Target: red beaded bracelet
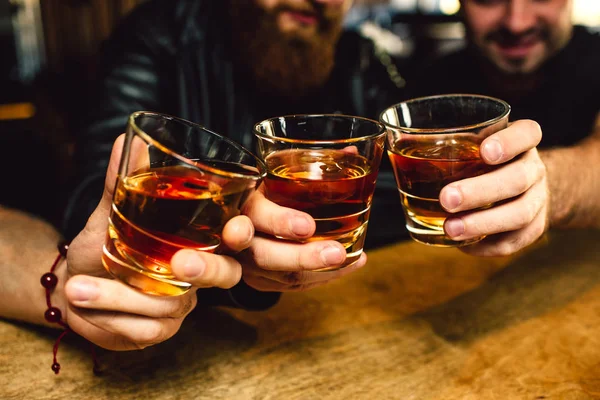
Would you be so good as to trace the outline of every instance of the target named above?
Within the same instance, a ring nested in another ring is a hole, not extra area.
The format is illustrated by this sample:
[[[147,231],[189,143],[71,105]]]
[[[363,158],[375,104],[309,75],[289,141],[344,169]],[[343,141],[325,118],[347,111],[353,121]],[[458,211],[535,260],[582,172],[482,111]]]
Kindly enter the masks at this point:
[[[69,245],[65,241],[58,244],[58,254],[49,272],[44,274],[41,278],[41,285],[45,288],[46,296],[47,309],[44,314],[46,321],[58,324],[65,329],[58,337],[53,347],[53,363],[51,367],[55,374],[59,373],[61,367],[57,360],[58,348],[61,340],[69,333],[73,332],[67,324],[62,319],[62,313],[57,307],[53,307],[51,303],[51,293],[58,284],[58,277],[53,273],[62,257],[66,258]],[[99,370],[94,345],[90,342],[90,350],[92,355],[94,367],[93,368],[94,373],[98,373]]]

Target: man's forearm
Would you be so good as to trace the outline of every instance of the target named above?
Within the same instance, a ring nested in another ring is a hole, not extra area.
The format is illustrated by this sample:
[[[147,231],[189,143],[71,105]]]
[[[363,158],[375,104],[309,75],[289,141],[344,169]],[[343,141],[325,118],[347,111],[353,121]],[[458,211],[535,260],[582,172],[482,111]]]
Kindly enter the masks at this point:
[[[540,155],[546,166],[550,193],[550,226],[558,228],[581,228],[600,227],[600,116],[597,121],[595,132],[575,146],[541,151]]]
[[[0,318],[14,319],[32,323],[59,327],[55,324],[49,324],[44,319],[44,313],[46,309],[45,291],[40,282],[41,276],[50,270],[51,266],[58,254],[57,245],[61,237],[55,228],[50,224],[36,217],[20,211],[0,206],[0,270],[2,274],[0,281]],[[64,282],[60,282],[52,296],[52,305],[64,309],[62,291]],[[61,281],[65,274],[64,259],[56,272]]]

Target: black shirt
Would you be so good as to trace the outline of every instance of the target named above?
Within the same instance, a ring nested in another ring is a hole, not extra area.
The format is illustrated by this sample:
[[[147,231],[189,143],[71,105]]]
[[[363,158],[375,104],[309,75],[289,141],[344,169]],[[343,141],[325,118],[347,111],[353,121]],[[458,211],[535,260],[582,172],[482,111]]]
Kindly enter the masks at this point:
[[[600,34],[591,32],[585,27],[575,26],[572,38],[566,47],[546,62],[539,72],[541,81],[536,90],[517,98],[503,98],[512,105],[510,120],[533,119],[541,125],[543,136],[539,148],[572,145],[591,133],[597,114],[600,110]],[[482,63],[474,48],[467,46],[466,48],[441,58],[422,70],[419,75],[409,83],[412,96],[460,92],[482,94],[502,98],[501,94],[491,88],[482,67]]]

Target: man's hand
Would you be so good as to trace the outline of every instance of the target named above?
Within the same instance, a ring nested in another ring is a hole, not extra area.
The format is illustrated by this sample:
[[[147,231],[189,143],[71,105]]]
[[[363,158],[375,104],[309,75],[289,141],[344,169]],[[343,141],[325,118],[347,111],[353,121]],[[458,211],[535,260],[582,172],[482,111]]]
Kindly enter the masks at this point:
[[[346,275],[364,266],[366,262],[366,254],[362,254],[360,259],[351,265],[339,270],[319,272],[313,270],[329,267],[341,266],[346,258],[346,251],[338,241],[327,241],[299,242],[311,237],[315,231],[315,221],[307,213],[279,206],[264,197],[264,184],[248,200],[242,212],[251,219],[257,232],[248,249],[242,253],[243,279],[249,286],[262,291],[294,291],[305,290],[322,285]]]
[[[453,240],[463,240],[488,235],[485,239],[472,245],[460,248],[466,253],[482,256],[502,256],[512,254],[536,241],[548,229],[549,197],[545,165],[540,158],[536,148],[542,137],[541,129],[535,121],[521,120],[513,123],[507,128],[492,135],[484,140],[480,149],[481,156],[488,165],[499,165],[497,169],[483,175],[454,182],[444,187],[440,194],[440,200],[443,207],[449,212],[458,214],[447,219],[444,226],[446,232]],[[470,211],[494,203],[493,207],[478,211]]]
[[[184,295],[173,297],[160,297],[142,293],[111,277],[103,267],[101,261],[102,249],[106,236],[108,221],[123,139],[122,135],[115,141],[105,184],[105,188],[101,201],[84,228],[71,244],[67,256],[67,267],[62,277],[68,279],[64,288],[64,299],[58,301],[63,303],[66,321],[75,332],[101,347],[113,350],[127,350],[143,348],[167,340],[178,331],[184,319],[196,305],[196,289],[209,287],[230,288],[240,282],[242,271],[240,263],[232,256],[214,254],[192,250],[181,250],[174,255],[171,261],[171,268],[178,279],[191,283],[194,287]],[[249,217],[237,216],[226,224],[222,233],[223,244],[227,253],[234,254],[247,248],[252,240],[255,231]]]

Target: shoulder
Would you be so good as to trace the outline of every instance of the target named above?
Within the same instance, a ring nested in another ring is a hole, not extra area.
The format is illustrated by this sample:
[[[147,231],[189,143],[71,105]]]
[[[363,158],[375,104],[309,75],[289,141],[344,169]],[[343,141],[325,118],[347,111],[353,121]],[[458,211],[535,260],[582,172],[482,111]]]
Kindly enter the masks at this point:
[[[109,39],[113,46],[123,47],[129,44],[142,45],[155,52],[173,52],[179,47],[183,46],[190,37],[198,38],[197,30],[203,30],[202,18],[208,18],[216,3],[221,3],[207,0],[148,0],[138,6],[120,22]]]
[[[592,61],[596,63],[600,63],[600,31],[591,29],[593,28],[577,25],[574,27],[572,39],[566,47],[570,47],[574,55],[568,55],[571,57],[576,56],[577,58],[584,57],[586,61]]]
[[[383,28],[365,23],[353,28],[346,29],[338,43],[337,60],[344,62],[346,68],[350,67],[357,73],[361,74],[364,79],[373,81],[372,83],[378,82],[386,86],[390,85],[401,88],[405,85],[404,69],[398,55],[398,49],[402,44],[399,38]]]
[[[364,54],[372,54],[374,46],[373,42],[369,39],[360,34],[360,32],[354,29],[345,29],[342,33],[337,43],[336,52],[336,58],[345,62],[352,62],[350,61],[358,62]]]
[[[572,65],[579,79],[586,81],[588,85],[592,85],[596,88],[600,88],[600,75],[597,74],[600,69],[600,31],[595,30],[582,26],[578,25],[574,27],[573,36],[567,47],[570,47],[566,52],[567,61]]]
[[[579,25],[575,25],[573,31],[573,40],[578,42],[585,43],[589,45],[600,45],[600,29],[587,26]]]

